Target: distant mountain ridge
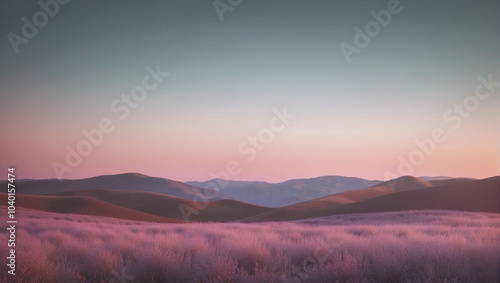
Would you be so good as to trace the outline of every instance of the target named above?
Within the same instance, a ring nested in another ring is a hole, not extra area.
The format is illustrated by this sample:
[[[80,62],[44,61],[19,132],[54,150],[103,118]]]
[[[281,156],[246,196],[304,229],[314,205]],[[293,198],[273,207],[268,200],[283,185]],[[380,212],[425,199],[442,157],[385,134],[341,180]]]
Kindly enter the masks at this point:
[[[334,176],[324,176],[308,179],[294,179],[279,183],[256,182],[248,181],[239,181],[215,179],[203,182],[188,182],[186,183],[203,188],[219,188],[220,192],[225,195],[230,195],[234,199],[266,207],[281,207],[342,192],[361,189],[373,186],[382,182],[377,180],[368,180],[354,177]]]
[[[466,178],[459,178],[443,180],[426,181],[410,176],[404,176],[385,182],[369,188],[353,191],[349,191],[272,210],[262,214],[243,219],[242,222],[279,221],[285,221],[351,213],[382,212],[408,210],[437,209],[489,212],[500,212],[500,176],[477,180],[473,180]]]
[[[59,180],[19,181],[15,188],[19,191],[32,190],[37,193],[46,192],[40,195],[20,193],[16,195],[16,206],[32,209],[67,214],[77,214],[101,216],[133,220],[168,223],[180,223],[186,221],[240,222],[283,221],[312,218],[339,214],[431,209],[441,209],[500,213],[500,176],[479,180],[464,178],[443,179],[426,181],[412,176],[404,176],[361,189],[345,191],[277,208],[264,207],[232,199],[204,199],[200,197],[201,192],[216,192],[167,179],[155,178],[137,174],[121,174],[78,180],[61,181],[59,187],[53,184]],[[248,195],[256,191],[260,198],[266,194],[270,197],[279,190],[286,194],[287,190],[299,198],[303,192],[312,188],[320,191],[340,189],[366,184],[367,180],[337,176],[326,176],[317,178],[291,180],[277,184],[262,182],[228,181],[219,195],[229,195],[230,191],[247,190]],[[191,198],[183,198],[167,194],[181,192]],[[7,193],[0,192],[0,199],[7,205]],[[91,188],[94,186],[117,187],[125,189]],[[150,192],[149,189],[159,190],[163,193]],[[79,187],[86,187],[81,190],[74,190]]]
[[[153,177],[135,173],[125,173],[114,175],[105,175],[82,179],[70,180],[49,179],[45,180],[18,180],[18,194],[41,195],[87,190],[101,189],[158,193],[188,200],[211,201],[227,199],[239,201],[264,207],[281,207],[337,193],[370,187],[381,182],[352,177],[334,176],[328,176],[306,179],[294,179],[279,183],[271,183],[255,181],[237,181],[217,179],[204,182],[189,182],[185,183],[168,179]],[[0,180],[0,185],[7,182]]]
[[[272,183],[256,181],[240,181],[216,179],[203,182],[181,182],[173,180],[148,176],[136,173],[126,173],[114,175],[103,175],[85,179],[69,180],[48,179],[44,180],[18,180],[18,194],[41,195],[87,190],[101,189],[158,193],[188,200],[211,201],[227,199],[239,201],[259,206],[275,208],[283,207],[336,194],[368,188],[385,182],[377,180],[368,180],[354,177],[334,176],[327,176],[305,179],[293,179],[278,183]],[[456,180],[446,177],[435,177],[413,178],[413,185],[417,188],[427,187]],[[411,189],[407,179],[405,189]],[[6,181],[0,181],[0,185]]]
[[[17,180],[17,194],[41,195],[74,191],[98,189],[107,189],[127,191],[141,191],[165,194],[176,197],[191,200],[195,199],[195,195],[208,196],[215,196],[210,200],[226,199],[230,197],[210,190],[204,189],[180,182],[168,179],[153,177],[135,173],[126,173],[114,175],[105,175],[83,179],[71,180],[60,180],[56,179],[40,180]],[[5,183],[6,181],[0,182],[0,184]]]
[[[426,181],[444,180],[451,179],[462,178],[464,177],[458,177],[440,176],[421,176],[417,178]],[[473,180],[477,178],[465,178],[463,179],[468,179]]]

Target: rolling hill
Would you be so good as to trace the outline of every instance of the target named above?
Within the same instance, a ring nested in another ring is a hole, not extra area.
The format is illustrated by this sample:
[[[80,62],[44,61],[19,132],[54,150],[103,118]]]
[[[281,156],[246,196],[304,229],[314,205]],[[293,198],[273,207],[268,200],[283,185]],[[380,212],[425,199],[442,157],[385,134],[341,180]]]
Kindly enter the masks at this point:
[[[335,176],[324,176],[310,179],[295,179],[276,184],[264,182],[258,182],[238,181],[215,179],[204,182],[186,182],[189,184],[203,188],[218,188],[222,194],[227,195],[234,199],[266,207],[280,207],[315,199],[329,195],[343,192],[367,188],[382,182],[351,177]]]
[[[50,212],[69,214],[74,214],[98,216],[110,217],[130,220],[151,222],[170,223],[181,223],[185,221],[153,215],[127,208],[111,204],[94,198],[82,196],[50,196],[28,195],[16,195],[16,199],[15,203],[16,207],[20,207]],[[7,204],[7,193],[0,193],[0,198],[1,202]]]
[[[202,182],[189,182],[185,183],[167,179],[147,176],[135,173],[124,173],[126,174],[107,175],[75,180],[60,180],[56,179],[38,180],[17,180],[18,189],[17,194],[42,195],[83,190],[104,189],[127,191],[139,191],[163,194],[189,200],[202,199],[208,201],[222,200],[223,199],[240,201],[260,206],[277,208],[337,193],[370,187],[381,182],[350,177],[336,176],[326,176],[308,179],[295,179],[276,184],[264,182],[248,181],[229,181],[218,179]],[[0,181],[0,185],[6,184],[6,181]]]
[[[332,195],[314,200],[275,209],[271,211],[242,220],[244,222],[293,220],[349,213],[379,212],[426,209],[444,209],[468,211],[495,212],[500,212],[500,176],[481,180],[471,180],[462,178],[434,181],[423,181],[415,177],[405,176],[397,179],[382,183],[374,187]]]
[[[228,181],[219,194],[210,188],[220,188],[212,182],[224,182],[224,180],[216,180],[187,184],[171,180],[130,173],[128,174],[110,175],[78,180],[18,180],[16,187],[18,191],[16,204],[21,207],[52,212],[103,216],[134,220],[169,223],[189,221],[211,222],[222,222],[239,221],[243,222],[292,220],[348,213],[397,211],[402,210],[437,209],[495,212],[500,201],[498,177],[481,180],[461,178],[428,178],[424,180],[410,176],[405,176],[385,182],[373,181],[337,176],[328,176],[309,179],[296,179],[277,184],[257,182]],[[236,199],[248,199],[254,202],[265,202],[275,205],[292,202],[291,205],[275,208],[256,205]],[[342,191],[340,192],[309,200],[312,196],[325,194],[330,191]],[[7,195],[3,192],[0,197],[6,201]],[[205,199],[203,195],[217,197]],[[189,218],[184,217],[190,209]],[[364,186],[376,183],[368,188]],[[195,184],[206,188],[199,188]]]
[[[224,199],[229,197],[208,189],[204,189],[180,182],[162,178],[152,177],[135,173],[125,173],[127,174],[110,175],[106,175],[83,179],[75,180],[59,180],[55,179],[41,180],[20,180],[16,181],[18,190],[17,191],[18,194],[41,195],[64,192],[73,191],[97,189],[109,189],[129,191],[139,191],[159,193],[186,199],[191,200],[195,199],[195,195],[208,196],[214,196],[213,200]],[[6,183],[6,181],[1,181],[0,185]]]
[[[271,210],[271,208],[262,207],[233,200],[219,200],[207,202],[206,205],[201,203],[195,204],[193,201],[161,194],[155,193],[135,191],[128,191],[102,189],[88,190],[75,191],[52,194],[55,197],[61,196],[70,197],[84,197],[91,198],[118,206],[152,215],[181,220],[185,220],[179,207],[181,204],[185,207],[190,207],[196,209],[200,212],[191,214],[189,218],[190,221],[204,221],[223,222],[232,221],[260,214]]]

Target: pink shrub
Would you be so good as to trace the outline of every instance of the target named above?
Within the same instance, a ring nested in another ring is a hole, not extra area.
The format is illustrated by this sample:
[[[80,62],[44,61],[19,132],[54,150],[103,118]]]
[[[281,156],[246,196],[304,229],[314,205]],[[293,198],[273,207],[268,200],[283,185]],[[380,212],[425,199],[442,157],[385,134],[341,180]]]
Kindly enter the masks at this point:
[[[130,273],[143,282],[188,282],[190,277],[190,269],[191,255],[187,252],[183,253],[179,253],[171,251],[163,251],[151,249],[146,249],[142,250],[136,250],[134,255],[138,262],[130,267]]]
[[[276,222],[251,224],[235,223],[158,224],[79,215],[64,215],[19,209],[16,252],[16,277],[6,275],[6,265],[0,266],[3,275],[2,282],[100,282],[118,281],[120,274],[124,272],[132,278],[131,282],[443,282],[495,282],[499,281],[500,233],[500,215],[496,214],[442,211],[422,211],[344,215],[290,222]],[[0,223],[0,241],[7,242],[6,223]],[[7,255],[6,245],[0,245],[0,252]],[[0,207],[0,213],[6,214],[5,207]]]
[[[16,280],[20,280],[20,282],[50,282],[51,278],[57,278],[57,273],[58,269],[55,263],[49,260],[51,252],[55,246],[47,242],[44,242],[30,235],[22,230],[19,231],[16,231],[17,235],[16,256]],[[22,248],[20,248],[20,243],[23,242]]]
[[[216,258],[208,255],[201,256],[201,257],[194,261],[191,269],[192,275],[192,282],[207,283],[230,283],[235,282],[239,272],[238,265],[238,261],[230,256],[226,254],[217,254]]]
[[[82,274],[87,278],[91,279],[92,281],[97,282],[107,279],[112,273],[113,269],[123,265],[119,257],[106,250],[97,248],[91,251],[84,260],[81,267]]]
[[[55,247],[51,254],[51,260],[55,262],[59,261],[65,263],[71,264],[73,266],[82,264],[87,257],[89,252],[90,252],[88,247],[86,247],[86,243],[73,238],[66,240]]]
[[[37,234],[37,238],[43,241],[46,241],[52,244],[57,246],[63,244],[61,243],[66,242],[72,240],[73,238],[72,236],[68,234],[61,231],[54,230],[50,230],[48,231],[44,231]]]
[[[255,241],[249,241],[247,238],[247,241],[241,242],[235,241],[228,245],[228,243],[222,244],[222,250],[227,251],[231,258],[236,259],[237,265],[240,269],[244,270],[248,273],[253,274],[256,265],[263,265],[267,264],[271,256],[269,249],[265,245],[261,245]]]
[[[210,247],[210,246],[215,247],[217,245],[211,245],[204,239],[202,235],[198,235],[200,236],[195,236],[191,238],[185,239],[177,243],[178,247],[175,249],[178,251],[185,251],[189,253],[194,257],[195,257],[208,251]]]
[[[300,274],[298,278],[303,279],[298,282],[366,282],[372,282],[368,280],[369,276],[368,268],[363,258],[356,254],[347,253],[334,255],[328,263],[320,265],[316,270],[311,270],[311,272],[307,272]],[[390,282],[388,281],[379,281],[382,282]]]

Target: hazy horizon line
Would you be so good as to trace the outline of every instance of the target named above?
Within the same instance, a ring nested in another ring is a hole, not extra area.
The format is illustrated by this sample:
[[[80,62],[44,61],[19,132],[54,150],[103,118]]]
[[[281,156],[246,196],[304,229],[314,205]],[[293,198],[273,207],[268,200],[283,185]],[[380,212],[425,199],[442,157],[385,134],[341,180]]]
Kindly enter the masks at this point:
[[[194,182],[208,182],[217,179],[225,180],[229,181],[246,182],[257,182],[273,184],[277,184],[293,180],[303,180],[314,179],[324,177],[337,177],[354,178],[363,179],[369,181],[378,181],[383,182],[388,181],[393,179],[384,180],[382,179],[377,179],[355,176],[339,175],[335,174],[327,175],[322,175],[311,177],[300,177],[282,180],[280,181],[251,180],[243,179],[231,179],[217,178],[198,180],[182,180],[169,177],[148,175],[148,174],[137,172],[124,172],[120,173],[108,174],[103,174],[91,176],[76,178],[66,178],[62,179],[52,178],[28,178],[16,179],[16,181],[36,181],[49,180],[70,181],[87,179],[104,176],[131,175],[137,174],[152,178],[159,178],[183,183]],[[436,174],[438,175],[424,175],[420,176],[410,175],[400,175],[392,179],[399,178],[405,176],[409,176],[421,179],[422,178],[457,178],[480,179],[485,179],[497,176],[500,176],[500,174],[486,177],[468,176],[450,176],[442,175]],[[8,181],[4,176],[0,181]]]

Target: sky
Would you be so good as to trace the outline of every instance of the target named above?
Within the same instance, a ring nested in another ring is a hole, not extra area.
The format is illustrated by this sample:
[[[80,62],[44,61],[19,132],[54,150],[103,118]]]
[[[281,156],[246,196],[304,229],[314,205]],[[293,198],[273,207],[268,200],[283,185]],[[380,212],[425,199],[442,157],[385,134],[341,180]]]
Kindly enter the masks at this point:
[[[182,181],[202,181],[217,177],[241,180],[280,181],[329,175],[340,175],[382,180],[401,175],[428,176],[459,176],[481,178],[500,175],[500,61],[499,2],[491,0],[477,1],[450,0],[438,1],[248,1],[48,1],[10,1],[0,0],[0,131],[2,138],[0,149],[0,167],[4,170],[14,165],[18,178],[42,179],[51,178],[77,179],[100,175],[133,172]]]

